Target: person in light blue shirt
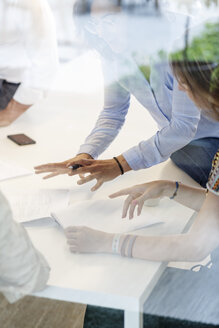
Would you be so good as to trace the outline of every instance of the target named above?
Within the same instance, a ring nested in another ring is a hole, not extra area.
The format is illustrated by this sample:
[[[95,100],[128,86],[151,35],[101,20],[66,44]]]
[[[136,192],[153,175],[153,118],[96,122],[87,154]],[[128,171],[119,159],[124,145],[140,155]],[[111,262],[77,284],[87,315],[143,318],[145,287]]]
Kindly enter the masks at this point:
[[[151,71],[150,84],[146,79],[131,56],[123,50],[121,45],[110,36],[110,15],[105,15],[98,23],[91,21],[84,29],[86,38],[91,46],[95,47],[101,56],[105,83],[104,107],[98,118],[94,128],[80,147],[77,156],[64,162],[42,165],[35,168],[37,173],[50,172],[49,177],[64,173],[71,175],[80,174],[81,178],[77,183],[81,185],[96,178],[97,184],[90,190],[95,191],[105,182],[113,179],[127,171],[145,169],[162,162],[171,157],[175,164],[185,171],[201,185],[205,187],[211,167],[212,160],[219,146],[219,124],[215,120],[200,112],[195,104],[179,86],[177,80],[174,76],[168,61],[162,61],[153,65]],[[130,95],[135,97],[150,113],[158,125],[158,131],[152,137],[125,151],[120,155],[112,159],[102,160],[97,160],[98,156],[106,150],[118,134],[124,123],[130,104]],[[76,164],[84,166],[73,172],[68,167]],[[90,173],[85,178],[82,173]]]

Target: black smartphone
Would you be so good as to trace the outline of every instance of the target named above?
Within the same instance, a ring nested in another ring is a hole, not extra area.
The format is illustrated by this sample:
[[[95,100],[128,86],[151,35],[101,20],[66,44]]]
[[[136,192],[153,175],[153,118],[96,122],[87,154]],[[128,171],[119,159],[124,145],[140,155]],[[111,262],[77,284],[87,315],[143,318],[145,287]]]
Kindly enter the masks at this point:
[[[7,137],[18,145],[22,146],[23,145],[27,145],[34,144],[37,142],[35,141],[29,137],[24,134],[15,134],[13,135],[8,135]]]

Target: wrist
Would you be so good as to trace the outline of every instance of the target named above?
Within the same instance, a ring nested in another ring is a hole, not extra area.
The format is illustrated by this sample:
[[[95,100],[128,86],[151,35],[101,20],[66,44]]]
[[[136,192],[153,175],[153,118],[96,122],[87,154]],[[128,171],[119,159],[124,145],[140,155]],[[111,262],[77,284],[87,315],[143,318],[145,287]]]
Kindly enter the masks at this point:
[[[82,158],[83,159],[93,159],[93,158],[90,154],[86,153],[80,153],[75,156]]]
[[[106,253],[112,254],[112,246],[114,235],[115,234],[110,233],[106,233],[104,237],[103,248],[103,252]]]
[[[162,188],[162,196],[165,197],[171,197],[173,194],[176,188],[176,185],[174,181],[164,181]]]
[[[125,159],[123,155],[120,155],[116,157],[123,169],[124,173],[130,171],[131,169],[131,168]]]

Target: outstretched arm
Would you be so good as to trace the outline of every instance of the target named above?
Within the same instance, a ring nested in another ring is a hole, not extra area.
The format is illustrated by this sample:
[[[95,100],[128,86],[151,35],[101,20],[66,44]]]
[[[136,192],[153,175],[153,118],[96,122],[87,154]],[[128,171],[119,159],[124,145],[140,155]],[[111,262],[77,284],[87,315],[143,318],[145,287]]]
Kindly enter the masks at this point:
[[[79,174],[81,178],[78,183],[83,184],[94,179],[98,180],[96,184],[92,189],[92,191],[96,190],[105,182],[113,179],[120,175],[121,173],[114,159],[100,160],[95,160],[110,144],[116,137],[124,123],[129,106],[130,95],[126,90],[119,85],[120,84],[115,82],[105,86],[105,102],[103,111],[101,112],[94,128],[78,151],[78,155],[70,159],[60,163],[54,163],[37,166],[35,168],[37,174],[44,173],[48,173],[45,178],[49,178],[61,174],[67,174],[72,175]],[[118,158],[125,172],[131,169],[122,155],[121,154]],[[80,169],[72,171],[69,167],[75,165],[83,165]],[[83,176],[84,173],[90,173],[90,175],[85,178]]]
[[[122,218],[127,217],[126,216],[129,211],[129,218],[132,219],[134,215],[134,212],[137,208],[137,214],[140,215],[145,201],[149,199],[153,199],[167,197],[171,197],[176,190],[176,184],[174,181],[162,180],[159,180],[150,182],[133,186],[119,191],[114,193],[109,196],[110,198],[114,198],[126,195],[128,196],[124,202]],[[180,183],[174,200],[181,204],[194,210],[199,211],[205,199],[206,193],[205,189],[201,188],[191,187]]]
[[[195,222],[188,233],[183,234],[160,236],[137,236],[132,251],[132,257],[137,258],[153,261],[198,261],[202,260],[214,249],[219,245],[219,217],[218,219],[219,207],[218,196],[211,193],[209,193],[197,217]],[[83,227],[69,227],[66,231],[67,242],[72,252],[87,253],[113,253],[112,249],[112,245],[115,235]],[[124,234],[119,241],[118,252],[120,255],[125,236]],[[124,253],[127,257],[127,248]]]

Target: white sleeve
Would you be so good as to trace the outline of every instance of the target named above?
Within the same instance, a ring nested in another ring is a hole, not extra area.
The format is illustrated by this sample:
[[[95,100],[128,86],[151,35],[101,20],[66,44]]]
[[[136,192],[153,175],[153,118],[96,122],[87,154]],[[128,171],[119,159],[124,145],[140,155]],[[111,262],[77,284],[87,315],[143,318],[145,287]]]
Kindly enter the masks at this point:
[[[25,295],[38,291],[44,288],[48,279],[50,269],[42,254],[35,249],[24,228],[13,220],[9,205],[4,197],[0,192],[0,209],[1,207],[0,216],[0,290],[11,304]]]
[[[26,105],[32,105],[43,96],[52,84],[58,68],[58,58],[57,43],[55,23],[53,15],[48,3],[44,0],[35,0],[33,1],[22,0],[27,7],[30,18],[30,27],[26,34],[24,45],[26,53],[29,59],[29,66],[24,70],[21,83],[14,96],[14,100]]]

